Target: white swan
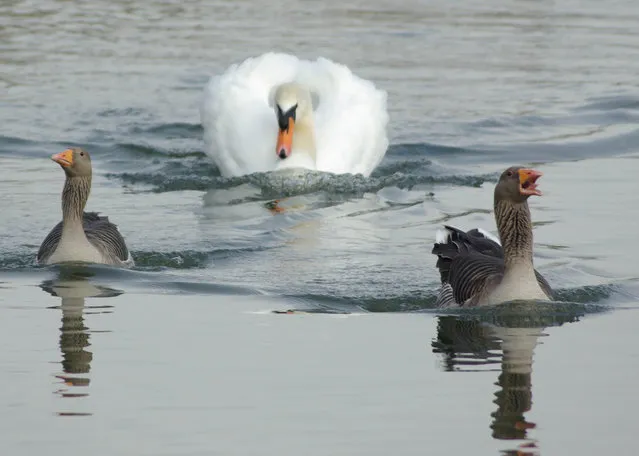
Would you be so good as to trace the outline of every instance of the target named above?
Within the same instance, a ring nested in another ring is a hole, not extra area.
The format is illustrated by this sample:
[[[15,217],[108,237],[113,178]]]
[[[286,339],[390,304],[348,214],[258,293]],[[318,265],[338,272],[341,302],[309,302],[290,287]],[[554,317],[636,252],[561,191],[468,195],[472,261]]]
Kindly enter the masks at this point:
[[[211,78],[204,91],[204,98],[200,108],[206,151],[224,176],[235,176],[295,167],[341,174],[346,173],[369,175],[383,158],[388,146],[386,131],[388,116],[386,109],[386,93],[375,88],[373,84],[354,75],[347,67],[323,58],[312,61],[302,60],[288,54],[268,53],[232,66],[222,74]]]

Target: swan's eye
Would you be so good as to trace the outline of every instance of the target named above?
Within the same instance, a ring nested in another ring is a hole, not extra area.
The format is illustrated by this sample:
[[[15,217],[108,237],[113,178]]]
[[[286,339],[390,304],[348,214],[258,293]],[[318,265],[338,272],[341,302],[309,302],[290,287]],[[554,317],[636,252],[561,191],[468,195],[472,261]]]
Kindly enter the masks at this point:
[[[507,174],[507,176],[512,177],[513,174],[512,171],[508,171]]]
[[[84,156],[84,152],[82,150],[80,153],[80,156]]]

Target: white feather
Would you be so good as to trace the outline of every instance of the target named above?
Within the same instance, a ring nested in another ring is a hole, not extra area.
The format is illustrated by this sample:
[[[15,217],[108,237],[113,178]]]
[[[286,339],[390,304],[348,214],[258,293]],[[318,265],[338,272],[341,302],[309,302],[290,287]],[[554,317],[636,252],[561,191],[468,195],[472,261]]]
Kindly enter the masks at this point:
[[[436,231],[435,242],[439,244],[445,244],[449,242],[451,233],[450,230],[449,230],[445,228],[441,228]]]
[[[492,240],[498,244],[499,245],[501,245],[499,238],[495,236],[489,232],[481,228],[477,228],[477,230],[487,238]]]
[[[126,267],[131,268],[135,266],[135,262],[130,251],[128,252],[128,256],[126,260],[122,262],[123,266]]]
[[[301,60],[289,54],[268,53],[232,66],[223,74],[212,77],[205,89],[200,111],[206,151],[225,177],[275,170],[281,162],[275,152],[277,121],[273,107],[273,91],[279,85],[286,82],[296,82],[307,87],[317,105],[313,113],[317,154],[315,164],[304,162],[303,166],[320,171],[369,175],[384,157],[388,144],[386,129],[388,118],[386,107],[386,92],[376,89],[373,84],[354,75],[347,67],[323,58],[313,61]]]

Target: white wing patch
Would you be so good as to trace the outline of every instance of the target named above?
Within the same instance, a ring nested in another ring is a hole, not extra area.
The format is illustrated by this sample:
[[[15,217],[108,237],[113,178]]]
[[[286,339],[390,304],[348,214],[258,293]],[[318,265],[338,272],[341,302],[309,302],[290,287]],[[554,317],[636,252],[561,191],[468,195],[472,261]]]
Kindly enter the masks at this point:
[[[492,240],[498,244],[499,245],[501,245],[499,238],[495,236],[489,232],[481,228],[477,228],[477,230],[487,238]]]
[[[439,244],[445,244],[449,242],[451,234],[450,230],[449,230],[445,228],[441,228],[436,231],[435,242]]]

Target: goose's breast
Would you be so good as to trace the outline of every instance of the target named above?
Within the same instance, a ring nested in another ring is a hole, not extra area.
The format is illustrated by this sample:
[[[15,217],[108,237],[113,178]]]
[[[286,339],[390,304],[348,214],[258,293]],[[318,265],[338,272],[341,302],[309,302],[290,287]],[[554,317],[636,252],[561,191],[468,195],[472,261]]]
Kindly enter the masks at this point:
[[[104,263],[106,262],[103,255],[91,244],[88,241],[84,242],[67,242],[61,241],[57,248],[48,260],[48,264],[51,264],[65,262],[79,262],[100,263]]]

